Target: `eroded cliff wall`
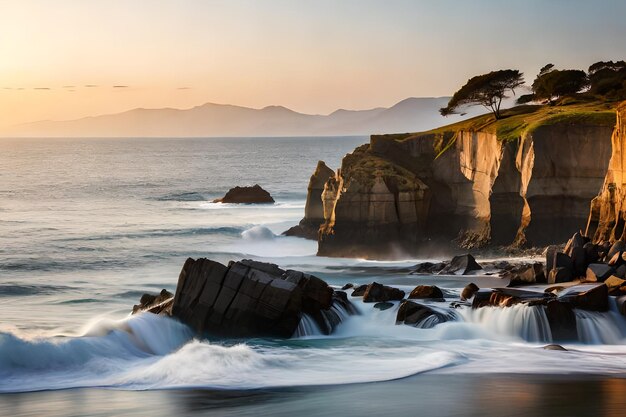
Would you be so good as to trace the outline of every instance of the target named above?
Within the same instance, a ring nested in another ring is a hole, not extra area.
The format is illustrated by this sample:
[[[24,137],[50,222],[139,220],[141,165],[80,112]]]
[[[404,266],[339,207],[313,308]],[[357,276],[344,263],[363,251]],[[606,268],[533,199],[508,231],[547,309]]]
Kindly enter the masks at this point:
[[[617,122],[611,138],[612,153],[603,185],[598,196],[592,200],[586,234],[588,236],[593,236],[593,240],[597,242],[605,241],[626,240],[626,234],[626,130],[626,103],[622,103],[617,112]]]
[[[516,139],[502,140],[494,130],[463,130],[412,135],[372,136],[370,143],[358,148],[344,159],[337,175],[326,183],[322,197],[325,221],[319,236],[319,254],[329,256],[358,256],[374,258],[401,257],[452,244],[468,248],[489,245],[542,245],[566,240],[573,230],[584,229],[587,222],[589,203],[602,186],[611,154],[611,136],[614,125],[584,118],[574,122],[570,119],[557,120],[527,129]]]

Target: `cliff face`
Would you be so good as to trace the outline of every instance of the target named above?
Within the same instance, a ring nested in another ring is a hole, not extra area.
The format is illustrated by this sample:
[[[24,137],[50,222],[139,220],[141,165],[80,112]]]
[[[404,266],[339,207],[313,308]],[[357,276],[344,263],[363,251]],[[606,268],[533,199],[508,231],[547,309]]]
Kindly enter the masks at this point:
[[[305,213],[304,217],[297,226],[295,226],[284,232],[285,235],[303,237],[308,239],[317,240],[318,236],[318,232],[321,224],[325,223],[324,210],[322,199],[322,194],[326,182],[335,176],[334,171],[327,166],[323,161],[318,161],[316,169],[310,179],[307,192],[307,198],[305,208]]]
[[[322,195],[324,219],[319,238],[319,255],[384,258],[423,253],[453,244],[468,248],[495,245],[542,245],[564,241],[576,230],[584,228],[587,221],[589,203],[602,186],[611,154],[611,135],[614,123],[605,118],[600,124],[595,118],[568,119],[563,118],[524,129],[517,138],[503,140],[497,129],[486,129],[427,132],[423,134],[372,136],[370,143],[360,147],[345,157],[336,176],[326,183]]]
[[[612,153],[604,182],[598,196],[592,200],[586,235],[593,236],[594,241],[599,242],[607,240],[613,242],[617,240],[626,238],[626,198],[626,129],[626,103],[622,103],[617,112],[617,122],[611,139],[612,147]]]

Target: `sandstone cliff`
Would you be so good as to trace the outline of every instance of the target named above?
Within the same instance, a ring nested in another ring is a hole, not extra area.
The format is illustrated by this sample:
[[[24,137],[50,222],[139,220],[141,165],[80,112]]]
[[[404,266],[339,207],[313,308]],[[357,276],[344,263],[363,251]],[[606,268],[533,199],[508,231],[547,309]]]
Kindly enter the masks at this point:
[[[428,132],[417,134],[371,136],[371,141],[345,157],[337,174],[326,183],[322,194],[324,221],[319,238],[319,255],[382,258],[422,253],[453,244],[468,248],[488,245],[543,245],[567,240],[573,230],[584,228],[587,221],[589,203],[602,186],[611,154],[611,136],[615,123],[615,112],[611,107],[594,108],[589,106],[561,109],[548,107],[524,106],[510,111],[508,118],[497,122],[490,121],[487,116]]]
[[[626,132],[624,123],[626,122],[626,103],[622,103],[617,109],[617,122],[611,139],[612,147],[612,153],[603,186],[598,196],[592,200],[586,235],[592,236],[595,242],[608,241],[612,243],[617,240],[624,240],[626,236],[626,185]]]

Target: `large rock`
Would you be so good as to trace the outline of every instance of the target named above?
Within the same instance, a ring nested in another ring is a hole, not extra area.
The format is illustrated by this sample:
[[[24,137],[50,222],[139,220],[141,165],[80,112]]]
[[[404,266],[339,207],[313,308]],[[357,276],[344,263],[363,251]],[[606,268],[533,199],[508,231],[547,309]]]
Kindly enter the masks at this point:
[[[275,202],[269,193],[257,184],[253,186],[248,186],[240,187],[238,186],[229,190],[224,197],[214,200],[215,203],[233,203],[256,204],[274,203]]]
[[[327,181],[335,176],[334,171],[327,166],[323,161],[318,161],[316,169],[310,178],[305,206],[304,218],[295,226],[282,233],[288,236],[294,236],[303,237],[308,239],[317,240],[320,226],[324,221],[324,210],[322,198],[322,192]]]
[[[289,337],[293,335],[303,314],[309,314],[326,333],[333,330],[327,326],[326,314],[338,297],[326,283],[318,278],[301,272],[281,269],[275,265],[247,260],[232,262],[227,266],[204,258],[195,260],[190,258],[185,263],[180,274],[171,314],[199,332],[228,337]]]
[[[473,271],[482,270],[482,268],[476,261],[474,257],[470,254],[466,254],[453,257],[449,264],[443,269],[438,273],[444,275],[452,275],[457,274],[464,275],[468,274]]]
[[[411,292],[408,297],[410,299],[443,299],[444,297],[442,290],[438,287],[433,285],[419,285],[414,288]]]
[[[577,308],[592,311],[607,311],[609,307],[608,300],[608,287],[603,283],[598,284],[584,284],[578,285],[565,289],[559,293],[558,300],[562,302],[568,302],[575,308]]]
[[[509,307],[516,304],[522,303],[532,305],[544,305],[555,297],[553,293],[548,293],[535,291],[523,290],[515,288],[495,288],[493,289],[482,289],[476,292],[472,304],[472,308],[493,307]]]
[[[612,267],[606,264],[590,264],[587,269],[586,274],[586,281],[595,282],[602,282],[614,273],[616,271]]]
[[[462,301],[465,301],[471,299],[474,295],[480,289],[476,284],[472,283],[469,283],[462,291],[460,297]]]
[[[382,285],[376,282],[374,282],[368,285],[363,295],[363,301],[368,303],[373,302],[383,302],[397,300],[401,300],[404,298],[405,292],[396,288]]]

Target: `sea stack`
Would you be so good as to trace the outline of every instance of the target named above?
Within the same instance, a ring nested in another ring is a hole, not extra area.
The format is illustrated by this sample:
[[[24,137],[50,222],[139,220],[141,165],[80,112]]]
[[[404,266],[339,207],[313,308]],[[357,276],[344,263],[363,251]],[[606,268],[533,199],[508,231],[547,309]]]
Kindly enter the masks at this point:
[[[257,184],[253,186],[246,186],[242,187],[238,186],[229,190],[224,197],[213,201],[215,203],[226,203],[249,204],[271,204],[275,202],[270,193]]]

